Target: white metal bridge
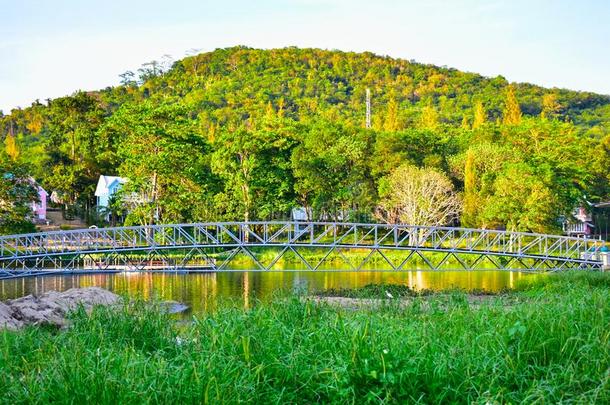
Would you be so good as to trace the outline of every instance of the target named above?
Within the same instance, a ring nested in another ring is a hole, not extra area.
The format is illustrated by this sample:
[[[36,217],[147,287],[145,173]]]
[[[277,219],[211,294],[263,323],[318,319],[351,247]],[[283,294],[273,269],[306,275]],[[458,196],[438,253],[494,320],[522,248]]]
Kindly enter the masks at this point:
[[[493,230],[382,224],[314,222],[276,222],[272,221],[176,224],[75,230],[0,236],[0,278],[4,278],[64,272],[180,270],[201,271],[320,271],[328,269],[355,271],[382,271],[462,269],[466,270],[489,269],[532,271],[556,271],[566,269],[602,269],[600,251],[603,241],[562,236]]]

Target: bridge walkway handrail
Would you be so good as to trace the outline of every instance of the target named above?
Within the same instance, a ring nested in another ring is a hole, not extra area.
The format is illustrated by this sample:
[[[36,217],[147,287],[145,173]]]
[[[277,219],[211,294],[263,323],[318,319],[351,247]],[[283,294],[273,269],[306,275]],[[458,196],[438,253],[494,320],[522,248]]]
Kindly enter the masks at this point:
[[[604,244],[597,240],[545,234],[482,229],[423,226],[417,225],[353,223],[316,221],[312,222],[288,221],[257,221],[253,222],[218,222],[183,224],[174,224],[86,229],[0,236],[0,260],[21,257],[32,257],[48,254],[69,254],[83,251],[100,252],[110,249],[125,249],[152,246],[158,247],[165,246],[179,247],[199,244],[209,246],[227,247],[245,245],[277,246],[290,245],[313,246],[333,246],[415,248],[459,249],[463,251],[489,252],[575,259],[597,261],[596,255]]]

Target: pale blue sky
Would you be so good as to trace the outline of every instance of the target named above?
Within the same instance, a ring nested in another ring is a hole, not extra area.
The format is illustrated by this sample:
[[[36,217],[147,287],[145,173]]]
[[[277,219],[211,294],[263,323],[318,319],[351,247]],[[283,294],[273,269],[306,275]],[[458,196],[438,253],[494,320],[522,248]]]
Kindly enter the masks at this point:
[[[286,1],[272,0],[174,1],[112,0],[97,1],[79,0],[0,0],[0,109],[8,112],[15,106],[28,106],[33,101],[70,94],[79,89],[90,90],[117,84],[119,74],[127,70],[136,70],[141,64],[168,54],[177,59],[193,48],[208,51],[221,47],[241,45],[263,48],[293,46],[373,52],[390,56],[449,66],[490,76],[501,74],[511,81],[530,82],[550,87],[554,86],[610,94],[610,0],[508,0],[504,1],[446,0],[368,0],[302,0]]]

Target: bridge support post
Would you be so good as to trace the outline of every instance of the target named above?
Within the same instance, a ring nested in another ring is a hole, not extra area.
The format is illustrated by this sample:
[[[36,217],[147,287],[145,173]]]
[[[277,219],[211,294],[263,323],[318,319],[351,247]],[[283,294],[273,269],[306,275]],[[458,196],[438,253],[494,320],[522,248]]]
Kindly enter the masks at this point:
[[[604,252],[600,253],[602,260],[602,271],[610,271],[610,252]]]

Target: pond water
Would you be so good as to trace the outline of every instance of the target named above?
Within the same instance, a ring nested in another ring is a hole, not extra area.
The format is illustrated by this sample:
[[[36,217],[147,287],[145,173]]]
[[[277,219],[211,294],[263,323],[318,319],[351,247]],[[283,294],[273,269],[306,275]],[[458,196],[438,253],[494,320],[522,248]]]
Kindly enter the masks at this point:
[[[248,307],[256,299],[266,299],[279,290],[306,291],[314,292],[331,288],[350,288],[361,287],[368,284],[397,284],[406,285],[417,290],[425,289],[438,290],[458,287],[467,290],[480,289],[495,291],[513,287],[518,281],[537,276],[524,273],[492,270],[468,271],[415,271],[375,272],[369,271],[351,272],[331,271],[309,272],[232,272],[180,274],[168,272],[162,273],[109,273],[37,276],[0,281],[0,300],[12,299],[30,294],[40,294],[51,290],[62,291],[75,287],[98,286],[117,293],[146,299],[155,298],[179,301],[189,306],[191,313],[196,314],[207,310],[220,298],[232,298]]]

